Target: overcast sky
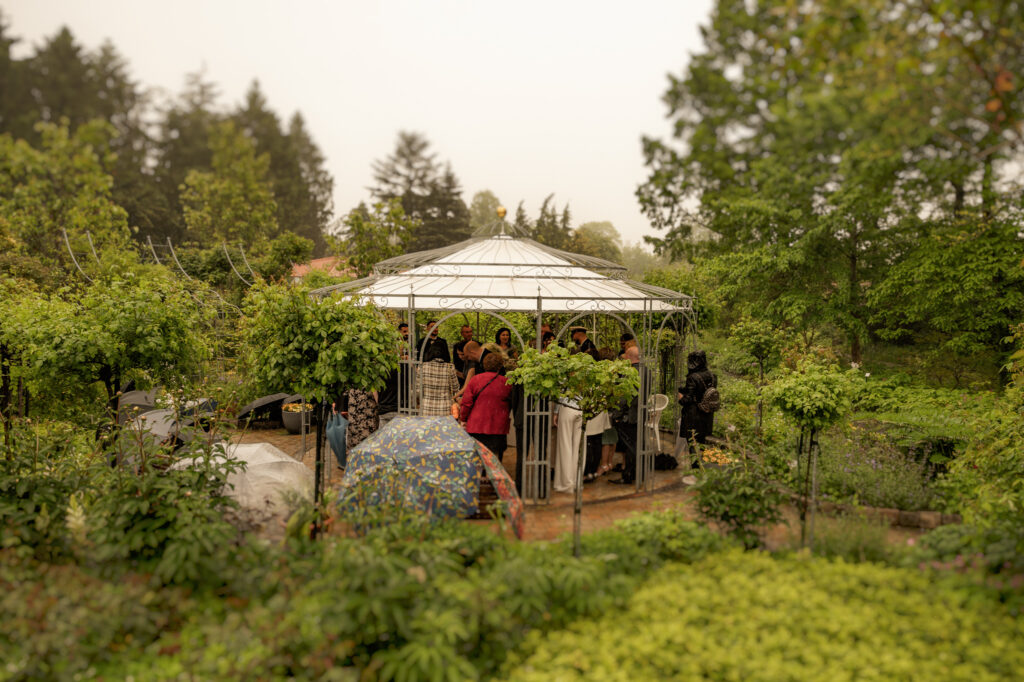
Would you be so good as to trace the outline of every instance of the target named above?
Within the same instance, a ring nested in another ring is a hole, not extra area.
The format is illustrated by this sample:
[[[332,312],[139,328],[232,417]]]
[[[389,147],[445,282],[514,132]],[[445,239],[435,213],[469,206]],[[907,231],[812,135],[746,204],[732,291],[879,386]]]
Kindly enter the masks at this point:
[[[707,22],[711,0],[607,2],[448,0],[341,1],[185,0],[158,3],[147,0],[1,0],[11,33],[25,42],[15,49],[19,58],[66,24],[79,42],[92,51],[109,38],[130,64],[133,77],[145,86],[180,92],[186,74],[205,68],[206,78],[220,85],[224,107],[237,105],[253,79],[258,79],[270,105],[285,121],[296,111],[302,112],[335,180],[335,211],[339,216],[368,196],[372,162],[392,152],[399,129],[424,133],[441,161],[450,161],[463,186],[467,205],[476,191],[490,188],[512,211],[520,199],[533,217],[545,196],[553,192],[559,209],[568,201],[576,223],[609,219],[629,242],[654,233],[639,210],[633,191],[646,176],[640,145],[641,134],[664,136],[670,131],[661,99],[669,73],[681,73],[691,54],[701,50],[698,26]]]

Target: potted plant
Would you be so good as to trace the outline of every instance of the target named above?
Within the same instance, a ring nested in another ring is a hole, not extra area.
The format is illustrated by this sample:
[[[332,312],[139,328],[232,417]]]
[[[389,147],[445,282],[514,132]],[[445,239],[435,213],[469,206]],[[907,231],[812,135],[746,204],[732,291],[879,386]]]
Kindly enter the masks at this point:
[[[301,433],[303,418],[305,419],[307,433],[312,423],[311,417],[313,410],[312,403],[293,402],[282,404],[282,422],[285,429],[292,434],[296,434]]]

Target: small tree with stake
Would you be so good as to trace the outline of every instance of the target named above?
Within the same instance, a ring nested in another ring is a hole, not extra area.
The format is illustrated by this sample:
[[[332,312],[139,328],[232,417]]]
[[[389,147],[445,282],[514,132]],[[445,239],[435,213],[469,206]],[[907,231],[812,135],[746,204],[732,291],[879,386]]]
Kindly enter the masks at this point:
[[[396,329],[372,307],[336,296],[319,298],[311,297],[305,288],[260,283],[248,293],[244,307],[242,360],[251,383],[262,392],[297,392],[312,402],[317,413],[315,502],[320,503],[324,478],[324,427],[330,398],[348,389],[371,391],[383,388],[388,374],[398,366],[398,349],[401,339]]]
[[[604,411],[613,409],[636,396],[639,388],[639,375],[626,360],[596,361],[587,353],[571,354],[568,349],[553,345],[543,354],[532,348],[525,351],[519,361],[517,369],[509,373],[508,382],[522,384],[527,393],[555,401],[571,400],[582,413],[581,436],[576,480],[574,514],[574,555],[579,557],[582,504],[582,486],[585,455],[587,422]]]
[[[796,370],[785,370],[781,377],[770,385],[767,392],[769,399],[781,410],[783,414],[800,428],[797,452],[798,474],[799,480],[801,458],[804,459],[802,498],[800,510],[802,545],[813,545],[813,517],[817,455],[820,449],[816,436],[824,429],[838,422],[851,409],[852,377],[833,365],[825,366],[810,360],[805,360],[798,363]],[[811,509],[810,526],[808,530],[808,509]]]
[[[757,428],[759,433],[762,426],[763,416],[763,403],[761,396],[766,369],[771,369],[778,359],[785,337],[783,332],[774,328],[769,322],[749,317],[745,317],[731,327],[730,334],[732,339],[745,351],[755,358],[758,364],[759,372],[757,414]]]

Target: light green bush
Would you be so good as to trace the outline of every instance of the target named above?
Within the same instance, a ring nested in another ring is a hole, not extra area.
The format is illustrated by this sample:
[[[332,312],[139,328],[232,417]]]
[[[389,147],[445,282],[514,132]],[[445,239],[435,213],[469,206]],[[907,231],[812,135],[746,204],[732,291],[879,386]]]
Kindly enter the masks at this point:
[[[522,649],[507,660],[501,678],[520,681],[581,680],[805,680],[968,680],[972,682],[1019,679],[1024,660],[1024,621],[1012,617],[1001,605],[946,581],[934,580],[918,571],[803,557],[777,559],[765,554],[729,552],[714,555],[690,566],[668,566],[632,597],[627,608],[596,620],[579,621],[561,632],[530,635]]]

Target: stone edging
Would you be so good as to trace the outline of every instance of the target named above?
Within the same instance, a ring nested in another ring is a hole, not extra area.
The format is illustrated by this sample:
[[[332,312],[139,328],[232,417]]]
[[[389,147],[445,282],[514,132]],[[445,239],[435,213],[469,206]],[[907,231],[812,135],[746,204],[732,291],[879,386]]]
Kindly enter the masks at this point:
[[[823,501],[818,503],[818,509],[824,512],[842,511],[847,512],[860,512],[871,518],[887,521],[890,526],[897,526],[930,530],[943,525],[957,524],[962,523],[962,517],[957,514],[949,514],[936,511],[905,511],[893,508],[860,507]]]

